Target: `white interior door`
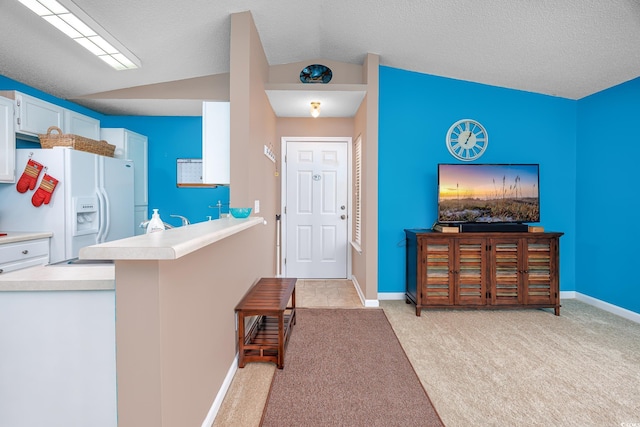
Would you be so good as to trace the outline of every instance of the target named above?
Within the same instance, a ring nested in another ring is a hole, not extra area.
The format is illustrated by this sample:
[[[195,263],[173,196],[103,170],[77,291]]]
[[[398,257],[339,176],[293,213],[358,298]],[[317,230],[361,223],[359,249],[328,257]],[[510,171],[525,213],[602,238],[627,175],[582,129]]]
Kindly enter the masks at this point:
[[[287,277],[310,278],[347,278],[348,236],[348,143],[344,142],[304,142],[288,141],[286,147],[285,252],[285,273]]]

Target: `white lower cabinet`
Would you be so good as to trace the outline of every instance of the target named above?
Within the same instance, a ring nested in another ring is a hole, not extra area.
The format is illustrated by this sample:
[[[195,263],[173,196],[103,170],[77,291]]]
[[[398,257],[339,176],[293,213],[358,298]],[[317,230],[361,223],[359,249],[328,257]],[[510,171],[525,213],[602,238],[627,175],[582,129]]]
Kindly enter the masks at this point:
[[[49,263],[49,238],[25,241],[0,245],[0,274],[25,268],[40,265],[45,265]]]
[[[12,100],[0,96],[0,183],[11,183],[15,182],[15,137],[13,121],[14,119],[14,105]]]
[[[111,290],[64,291],[0,291],[0,342],[2,346],[0,353],[0,426],[23,427],[39,426],[92,427],[117,427],[117,404],[115,330],[115,292]],[[53,269],[66,267],[45,267]]]

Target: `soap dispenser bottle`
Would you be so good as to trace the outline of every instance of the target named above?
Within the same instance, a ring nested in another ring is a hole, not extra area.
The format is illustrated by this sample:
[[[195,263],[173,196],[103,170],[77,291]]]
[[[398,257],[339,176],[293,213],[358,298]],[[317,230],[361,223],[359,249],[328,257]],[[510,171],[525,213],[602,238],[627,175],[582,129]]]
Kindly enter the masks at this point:
[[[159,209],[153,209],[152,217],[148,224],[146,231],[147,234],[159,231],[161,231],[165,230],[165,228],[164,224],[159,215],[158,210]]]

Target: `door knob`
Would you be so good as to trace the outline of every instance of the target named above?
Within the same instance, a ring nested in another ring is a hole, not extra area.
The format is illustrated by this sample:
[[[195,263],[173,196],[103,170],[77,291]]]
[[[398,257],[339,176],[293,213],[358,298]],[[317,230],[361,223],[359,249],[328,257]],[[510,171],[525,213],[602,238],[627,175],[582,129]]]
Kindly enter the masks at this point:
[[[344,215],[340,215],[342,216],[340,217],[342,220],[346,219],[346,215],[342,214]]]
[[[345,205],[342,205],[341,208],[341,210],[345,210]]]

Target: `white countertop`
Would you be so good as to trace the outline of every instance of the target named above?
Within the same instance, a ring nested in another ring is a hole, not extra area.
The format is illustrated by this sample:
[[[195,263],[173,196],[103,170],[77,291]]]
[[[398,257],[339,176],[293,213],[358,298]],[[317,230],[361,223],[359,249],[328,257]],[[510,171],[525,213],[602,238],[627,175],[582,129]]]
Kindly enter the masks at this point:
[[[60,264],[37,266],[0,274],[0,291],[62,291],[85,290],[114,290],[115,268],[113,264],[78,265]]]
[[[39,239],[44,238],[48,238],[52,237],[53,233],[49,232],[12,232],[4,231],[1,233],[7,233],[7,236],[0,236],[0,245],[3,244],[19,242]]]
[[[265,222],[263,217],[249,217],[244,219],[228,218],[202,222],[151,233],[82,248],[79,253],[79,259],[110,260],[170,260],[177,259],[197,250],[244,230]]]
[[[99,260],[167,260],[176,259],[244,230],[264,222],[263,217],[251,217],[244,219],[226,218],[189,225],[87,247],[80,249],[80,259]],[[0,291],[63,291],[86,290],[115,290],[115,266],[111,264],[54,264],[32,267],[7,273],[0,274]],[[0,244],[51,237],[52,233],[8,233],[8,236],[0,237]]]

